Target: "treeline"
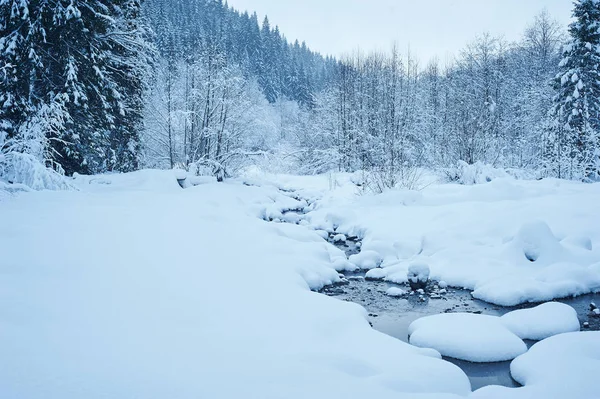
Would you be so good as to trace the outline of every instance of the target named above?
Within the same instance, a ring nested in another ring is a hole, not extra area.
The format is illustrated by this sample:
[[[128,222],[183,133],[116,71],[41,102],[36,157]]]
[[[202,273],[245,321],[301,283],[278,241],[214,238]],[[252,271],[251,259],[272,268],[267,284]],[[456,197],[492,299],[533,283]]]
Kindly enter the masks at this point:
[[[600,3],[594,0],[575,0],[573,22],[566,33],[545,11],[535,18],[516,44],[483,33],[450,61],[434,60],[425,65],[394,45],[389,52],[364,54],[359,52],[337,59],[320,55],[299,42],[290,43],[267,18],[260,22],[255,14],[241,13],[219,0],[0,0],[0,178],[17,182],[34,160],[65,174],[132,170],[142,167],[181,168],[224,176],[253,163],[275,170],[306,173],[365,170],[382,188],[405,184],[416,168],[451,168],[459,161],[471,164],[479,162],[498,167],[528,169],[540,177],[550,176],[596,182],[600,175]]]
[[[0,2],[0,175],[14,175],[34,158],[49,167],[65,173],[95,173],[103,171],[129,171],[138,168],[139,138],[144,110],[143,95],[149,74],[151,50],[147,28],[142,19],[140,0],[6,0]]]
[[[217,67],[238,66],[245,78],[255,78],[268,101],[273,104],[278,98],[285,98],[296,101],[304,106],[310,106],[313,93],[320,91],[329,83],[337,61],[331,57],[325,57],[309,49],[304,42],[289,43],[276,26],[272,27],[267,17],[259,21],[256,13],[240,12],[230,7],[221,0],[147,0],[145,8],[156,35],[156,40],[161,56],[172,61],[181,61],[188,64],[201,63],[207,64],[209,59],[218,58]]]
[[[177,165],[189,168],[191,164],[201,164],[221,171],[241,162],[246,162],[250,153],[261,155],[272,149],[278,128],[278,110],[269,104],[289,100],[306,109],[312,109],[314,93],[323,90],[331,80],[336,67],[336,61],[313,52],[303,43],[289,43],[276,26],[272,29],[267,17],[260,24],[256,14],[240,13],[219,1],[182,0],[175,2],[168,0],[147,0],[146,12],[155,32],[159,58],[151,93],[148,97],[144,159],[146,165],[154,167],[173,167]]]
[[[343,170],[381,168],[393,170],[408,165],[431,167],[450,167],[460,160],[469,163],[481,162],[501,167],[530,168],[538,167],[544,162],[545,134],[554,91],[550,83],[559,70],[560,48],[564,40],[560,27],[545,13],[541,13],[527,30],[519,43],[508,43],[485,33],[467,46],[455,60],[442,64],[436,59],[422,67],[409,53],[402,56],[396,46],[388,53],[355,54],[344,58],[332,86],[317,96],[313,131],[318,131],[322,138],[314,141],[321,143],[321,150],[335,155],[331,165]]]

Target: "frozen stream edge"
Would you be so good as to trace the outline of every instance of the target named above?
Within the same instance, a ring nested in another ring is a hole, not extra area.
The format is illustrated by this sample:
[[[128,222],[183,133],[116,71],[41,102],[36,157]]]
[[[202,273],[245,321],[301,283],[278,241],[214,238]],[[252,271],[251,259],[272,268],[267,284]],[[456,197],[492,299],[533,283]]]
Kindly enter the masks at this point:
[[[364,307],[368,312],[369,322],[374,329],[408,343],[408,326],[415,320],[426,316],[443,313],[468,313],[501,316],[514,310],[536,307],[540,303],[528,303],[512,307],[506,307],[492,304],[473,298],[470,291],[462,288],[449,287],[441,291],[434,280],[429,283],[426,292],[422,295],[412,292],[408,284],[396,284],[379,280],[365,279],[366,270],[349,273],[340,274],[341,281],[323,288],[317,292],[345,301],[356,303]],[[445,357],[444,359],[460,367],[469,378],[473,391],[489,385],[499,385],[507,387],[520,387],[510,374],[510,361],[487,363],[474,363],[462,360]],[[600,331],[600,317],[596,317],[589,309],[590,302],[600,303],[600,294],[589,294],[581,296],[557,299],[555,301],[570,305],[576,310],[582,330],[593,331]],[[289,197],[309,205],[304,209],[283,209],[282,214],[286,217],[279,219],[266,218],[268,222],[290,223],[301,224],[303,217],[314,209],[315,202],[302,197],[297,191],[279,188],[280,192]],[[344,237],[342,241],[335,230],[329,232],[326,241],[344,251],[347,257],[360,253],[361,243],[360,237]],[[390,287],[396,287],[411,293],[400,297],[391,297],[385,293]],[[536,341],[525,340],[529,349]]]

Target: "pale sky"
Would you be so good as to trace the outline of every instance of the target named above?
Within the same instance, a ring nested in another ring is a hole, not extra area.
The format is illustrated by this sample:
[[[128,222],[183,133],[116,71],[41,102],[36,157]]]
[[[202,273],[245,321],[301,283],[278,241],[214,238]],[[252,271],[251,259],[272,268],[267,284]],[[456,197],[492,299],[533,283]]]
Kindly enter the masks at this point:
[[[422,63],[435,56],[442,60],[455,54],[479,34],[486,32],[496,35],[503,35],[507,41],[517,40],[536,15],[544,8],[566,28],[570,21],[572,0],[228,0],[229,5],[241,10],[256,11],[261,21],[266,13],[272,26],[278,25],[289,41],[304,40],[311,49],[336,56],[351,52],[359,47],[364,51],[389,49],[394,40],[404,53],[409,47]]]

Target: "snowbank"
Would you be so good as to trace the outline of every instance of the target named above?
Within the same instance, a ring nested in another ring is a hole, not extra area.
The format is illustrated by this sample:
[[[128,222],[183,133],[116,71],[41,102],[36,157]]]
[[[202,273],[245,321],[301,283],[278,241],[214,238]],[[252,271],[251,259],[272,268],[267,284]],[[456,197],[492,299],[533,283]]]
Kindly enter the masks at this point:
[[[315,228],[338,226],[336,232],[347,234],[358,231],[363,241],[363,251],[369,251],[369,258],[379,260],[379,269],[369,272],[367,276],[404,284],[410,263],[426,263],[430,268],[432,280],[442,280],[450,285],[474,290],[474,297],[493,303],[509,306],[529,302],[541,302],[600,290],[600,269],[592,265],[600,263],[600,227],[594,212],[600,202],[600,184],[586,184],[551,179],[528,181],[499,176],[484,184],[470,185],[448,184],[432,184],[420,191],[392,190],[379,195],[357,195],[350,188],[350,182],[329,190],[323,176],[295,180],[286,175],[286,185],[320,190],[321,201],[305,219]],[[372,262],[367,268],[372,268],[378,262]]]
[[[409,342],[415,346],[435,349],[445,356],[473,362],[494,362],[510,360],[526,352],[527,348],[524,342],[503,325],[498,317],[465,313],[450,313],[424,317],[413,322],[409,327]]]
[[[470,397],[474,399],[562,399],[566,398],[589,399],[598,399],[598,371],[600,367],[600,332],[574,332],[555,336],[536,343],[526,354],[515,359],[511,364],[511,373],[514,379],[525,386],[520,388],[507,388],[495,386],[485,387],[473,393]]]
[[[206,184],[182,190],[171,172],[142,171],[130,174],[74,178],[79,191],[27,192],[0,202],[0,303],[0,397],[36,399],[121,398],[305,398],[309,397],[450,398],[470,393],[468,377],[455,366],[440,359],[438,352],[417,348],[377,332],[368,325],[364,308],[309,291],[321,285],[340,280],[330,261],[336,254],[318,234],[302,226],[267,223],[259,217],[270,204],[279,210],[289,206],[274,188],[247,187],[237,183]]]
[[[68,179],[51,169],[47,168],[32,155],[18,152],[12,152],[7,154],[0,153],[0,178],[12,183],[26,186],[34,190],[68,190],[73,188]]]

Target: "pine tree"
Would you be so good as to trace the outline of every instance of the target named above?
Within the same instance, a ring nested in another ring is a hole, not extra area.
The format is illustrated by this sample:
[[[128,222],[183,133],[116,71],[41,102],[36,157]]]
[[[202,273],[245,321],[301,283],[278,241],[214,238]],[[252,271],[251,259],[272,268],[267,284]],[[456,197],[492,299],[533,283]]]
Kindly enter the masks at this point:
[[[554,139],[548,146],[555,149],[549,153],[556,158],[553,163],[560,177],[592,181],[600,179],[600,62],[600,0],[576,0],[573,15],[576,20],[570,26],[571,42],[565,46],[559,72],[554,83],[557,93],[552,111],[555,121],[552,128],[557,130],[548,136]]]
[[[31,37],[29,34],[31,27],[29,8],[29,0],[0,0],[0,150],[7,141],[13,139],[19,126],[26,120],[31,109],[29,80],[25,77],[31,73],[32,63],[28,61],[31,49],[30,44]]]
[[[3,67],[0,73],[0,125],[6,137],[14,137],[23,129],[39,131],[49,147],[46,153],[51,163],[58,165],[67,173],[95,173],[110,169],[129,170],[135,167],[135,138],[141,116],[141,85],[145,48],[142,38],[144,30],[138,19],[140,0],[0,0],[0,63]],[[44,122],[42,126],[32,127],[33,121]]]
[[[119,55],[111,58],[110,66],[114,72],[114,80],[123,93],[120,98],[122,104],[115,116],[115,127],[109,130],[109,147],[106,151],[109,156],[106,169],[124,172],[132,171],[138,168],[138,155],[140,151],[139,136],[144,114],[144,100],[151,71],[150,67],[153,63],[154,48],[149,44],[150,34],[146,26],[146,21],[141,15],[142,0],[122,0],[113,2],[113,13],[118,23],[117,30],[112,32],[113,53]]]

